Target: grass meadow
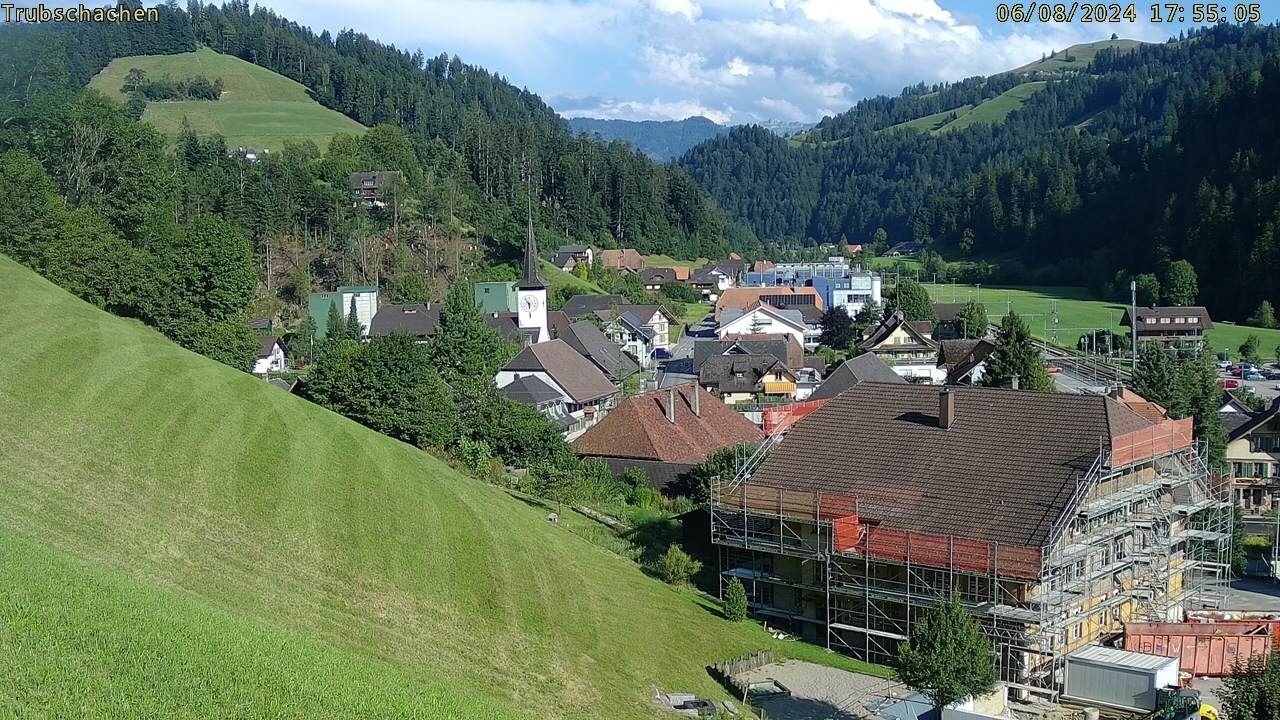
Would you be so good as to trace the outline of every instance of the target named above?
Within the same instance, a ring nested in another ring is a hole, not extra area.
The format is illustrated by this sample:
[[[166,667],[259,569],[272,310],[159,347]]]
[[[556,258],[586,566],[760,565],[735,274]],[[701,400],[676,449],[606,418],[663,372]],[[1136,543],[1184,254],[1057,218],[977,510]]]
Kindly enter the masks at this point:
[[[181,349],[138,322],[109,316],[0,255],[0,492],[0,656],[19,660],[0,663],[0,717],[183,717],[654,718],[647,696],[650,685],[725,698],[704,667],[713,662],[761,648],[850,668],[862,666],[810,644],[775,641],[756,624],[728,624],[710,599],[647,577],[637,565],[547,521],[545,511],[454,471],[442,462],[245,374]]]
[[[302,85],[290,79],[240,59],[202,47],[194,52],[171,55],[135,56],[116,59],[90,81],[91,87],[123,101],[120,89],[130,68],[141,68],[151,77],[169,75],[176,78],[201,74],[211,79],[223,78],[225,94],[217,101],[169,101],[148,103],[143,118],[169,137],[176,138],[182,130],[184,119],[200,134],[222,133],[229,147],[249,146],[279,152],[286,142],[312,140],[324,151],[334,134],[341,132],[357,134],[366,130],[359,123],[314,101]]]

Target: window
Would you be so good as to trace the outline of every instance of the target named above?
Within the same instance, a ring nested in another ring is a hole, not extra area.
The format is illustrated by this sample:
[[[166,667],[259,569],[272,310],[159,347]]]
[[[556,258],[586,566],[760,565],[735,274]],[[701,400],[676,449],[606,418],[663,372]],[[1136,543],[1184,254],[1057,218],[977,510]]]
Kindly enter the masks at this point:
[[[1196,317],[1188,317],[1186,321],[1190,324],[1197,324],[1198,322],[1198,318]]]
[[[1170,318],[1165,317],[1159,319],[1159,323],[1162,324],[1169,324],[1170,322]]]
[[[1174,319],[1175,324],[1183,324],[1186,322],[1186,318],[1182,317],[1178,317]]]
[[[1157,318],[1149,317],[1145,319],[1146,324],[1154,324],[1157,322]]]

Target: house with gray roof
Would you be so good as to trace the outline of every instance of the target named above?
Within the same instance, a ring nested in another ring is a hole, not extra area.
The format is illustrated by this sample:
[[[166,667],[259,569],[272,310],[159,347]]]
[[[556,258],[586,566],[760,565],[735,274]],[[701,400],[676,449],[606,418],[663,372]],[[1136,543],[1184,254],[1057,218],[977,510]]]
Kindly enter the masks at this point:
[[[499,370],[495,377],[495,385],[501,389],[517,381],[530,377],[536,378],[559,394],[568,413],[584,428],[601,418],[615,403],[620,393],[618,387],[594,364],[562,339],[553,339],[546,342],[529,345]]]

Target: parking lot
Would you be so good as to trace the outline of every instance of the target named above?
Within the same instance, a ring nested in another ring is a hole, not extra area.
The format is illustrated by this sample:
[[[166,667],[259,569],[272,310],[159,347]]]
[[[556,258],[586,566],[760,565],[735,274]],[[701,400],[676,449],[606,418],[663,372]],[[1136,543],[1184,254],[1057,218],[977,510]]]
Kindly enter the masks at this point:
[[[1258,368],[1259,372],[1273,374],[1273,379],[1250,380],[1244,379],[1239,376],[1232,375],[1230,369],[1220,368],[1220,378],[1225,383],[1229,380],[1239,383],[1239,388],[1227,388],[1229,389],[1238,390],[1267,399],[1273,398],[1280,394],[1280,370],[1274,365],[1265,364]]]

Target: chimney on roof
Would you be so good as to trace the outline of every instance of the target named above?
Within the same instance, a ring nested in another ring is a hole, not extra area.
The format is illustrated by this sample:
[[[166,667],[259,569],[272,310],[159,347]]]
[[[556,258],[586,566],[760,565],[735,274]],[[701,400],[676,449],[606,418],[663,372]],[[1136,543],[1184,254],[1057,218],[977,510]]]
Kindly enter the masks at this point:
[[[691,384],[691,395],[690,399],[692,412],[696,416],[700,416],[700,394],[698,384],[695,382]]]
[[[1020,390],[1020,380],[1019,376],[1015,374],[1011,379],[1011,386],[1013,390]]]
[[[950,429],[954,423],[956,415],[955,394],[952,388],[948,387],[944,387],[939,394],[939,412],[938,419],[939,427],[945,430]]]
[[[1124,390],[1124,387],[1122,383],[1117,383],[1111,387],[1109,394],[1110,397],[1118,400],[1122,398]]]
[[[668,388],[666,406],[665,410],[666,418],[669,422],[673,424],[676,422],[675,415],[675,392],[674,388]]]

